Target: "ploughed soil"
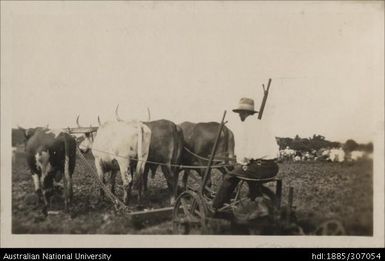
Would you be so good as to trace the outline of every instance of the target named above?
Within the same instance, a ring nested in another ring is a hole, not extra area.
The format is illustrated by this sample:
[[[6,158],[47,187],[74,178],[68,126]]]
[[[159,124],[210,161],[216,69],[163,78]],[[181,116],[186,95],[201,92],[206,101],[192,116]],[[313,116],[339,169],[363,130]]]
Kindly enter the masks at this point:
[[[88,168],[79,159],[73,177],[74,189],[74,198],[70,213],[62,211],[64,207],[63,199],[60,195],[53,197],[51,203],[51,211],[48,216],[44,216],[37,201],[30,172],[27,166],[23,150],[18,150],[12,166],[12,233],[17,234],[172,234],[171,213],[169,218],[153,218],[144,224],[136,224],[123,212],[116,212],[110,199],[100,200],[98,186],[93,175]],[[306,162],[287,162],[279,163],[280,170],[278,175],[283,181],[283,189],[282,204],[287,205],[289,187],[294,187],[294,204],[298,221],[305,233],[309,233],[321,222],[326,219],[335,218],[342,221],[348,235],[360,235],[369,236],[373,234],[373,173],[372,161],[361,161],[353,163]],[[154,178],[149,177],[148,190],[144,198],[141,210],[148,210],[170,206],[167,184],[160,168]],[[116,178],[117,188],[117,196],[122,198],[121,179],[119,173]],[[138,207],[134,190],[130,206],[133,211]],[[88,154],[86,157],[90,164],[94,165],[92,155]],[[110,178],[107,174],[107,184]]]

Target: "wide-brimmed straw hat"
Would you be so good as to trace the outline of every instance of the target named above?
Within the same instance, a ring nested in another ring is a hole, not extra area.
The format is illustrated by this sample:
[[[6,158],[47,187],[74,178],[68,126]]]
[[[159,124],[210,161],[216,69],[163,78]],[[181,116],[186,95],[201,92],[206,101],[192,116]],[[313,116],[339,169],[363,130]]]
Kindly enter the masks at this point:
[[[259,112],[254,110],[254,100],[249,98],[241,98],[239,102],[238,108],[234,109],[233,108],[233,112],[240,113],[238,112],[244,111],[252,113],[252,114],[257,113]]]

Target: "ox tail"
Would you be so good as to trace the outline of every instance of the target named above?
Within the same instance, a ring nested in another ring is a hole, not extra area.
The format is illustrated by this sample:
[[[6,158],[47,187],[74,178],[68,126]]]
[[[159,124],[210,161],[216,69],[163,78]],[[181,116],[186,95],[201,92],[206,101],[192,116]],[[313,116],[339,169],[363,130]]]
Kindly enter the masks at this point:
[[[234,154],[234,149],[235,145],[234,136],[233,132],[229,129],[226,130],[228,130],[227,133],[227,158],[231,158],[230,163],[235,163]],[[225,162],[228,163],[229,161]]]
[[[183,145],[184,141],[183,134],[183,130],[178,126],[174,125],[174,132],[176,137],[173,139],[173,144],[172,157],[171,164],[173,164],[173,166],[171,166],[167,167],[171,170],[172,179],[167,183],[171,182],[171,184],[169,184],[171,205],[175,204],[175,200],[177,195],[177,187],[180,168],[179,164],[181,163],[181,159],[183,150]]]
[[[178,126],[176,126],[176,131],[175,129],[177,136],[176,143],[174,147],[173,158],[173,162],[171,163],[179,165],[181,163],[183,150],[184,142],[183,129]],[[179,172],[179,167],[175,167],[175,171],[176,173]]]
[[[64,175],[63,179],[65,202],[65,210],[68,211],[68,208],[71,201],[73,192],[72,191],[72,179],[70,175],[70,167],[69,165],[70,155],[69,142],[67,134],[64,134],[64,152],[65,150],[64,157]]]
[[[151,132],[149,128],[140,122],[138,124],[138,141],[137,148],[138,160],[136,168],[136,179],[139,183],[140,182],[146,163],[148,157],[150,141],[151,136]]]
[[[137,157],[138,161],[137,161],[135,174],[134,181],[135,186],[138,188],[138,195],[141,196],[142,186],[142,172],[143,174],[142,168],[143,170],[142,166],[144,166],[145,162],[143,162],[143,128],[141,122],[138,122],[137,129]]]
[[[137,140],[138,142],[137,146],[138,160],[136,172],[138,176],[139,174],[140,169],[141,171],[141,167],[143,163],[143,128],[141,123],[138,123],[138,138]]]

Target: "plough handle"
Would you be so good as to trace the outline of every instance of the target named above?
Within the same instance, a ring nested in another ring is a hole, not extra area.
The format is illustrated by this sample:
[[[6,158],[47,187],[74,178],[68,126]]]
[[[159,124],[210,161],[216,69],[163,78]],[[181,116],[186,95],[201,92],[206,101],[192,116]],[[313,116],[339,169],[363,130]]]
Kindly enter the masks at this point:
[[[263,84],[264,95],[258,115],[258,119],[261,120],[265,106],[267,99],[268,95],[271,82],[271,80],[272,82],[271,77],[268,82],[268,84],[266,90]]]
[[[201,194],[202,195],[205,189],[207,181],[208,180],[211,169],[212,164],[214,159],[217,148],[218,143],[219,141],[220,135],[225,124],[224,119],[225,121],[226,112],[225,110],[219,128],[214,145],[208,163],[205,173],[205,174],[202,181],[201,190],[200,192]]]

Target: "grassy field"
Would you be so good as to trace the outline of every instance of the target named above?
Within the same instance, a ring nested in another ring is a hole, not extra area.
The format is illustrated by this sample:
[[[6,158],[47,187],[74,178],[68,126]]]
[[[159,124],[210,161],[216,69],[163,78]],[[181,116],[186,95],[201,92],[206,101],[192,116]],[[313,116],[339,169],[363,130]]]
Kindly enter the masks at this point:
[[[296,163],[286,162],[280,163],[279,177],[283,179],[283,204],[287,204],[288,186],[294,187],[294,202],[299,222],[306,232],[327,218],[337,218],[342,220],[348,235],[361,235],[368,236],[372,235],[373,216],[372,165],[372,161],[363,161],[354,163],[342,163],[308,162]],[[12,231],[16,234],[49,234],[53,233],[64,234],[172,234],[172,223],[168,221],[158,224],[150,224],[146,227],[136,226],[126,215],[115,212],[109,200],[100,201],[98,187],[88,169],[78,161],[74,175],[74,201],[71,214],[65,214],[61,211],[57,214],[44,217],[41,213],[36,198],[30,173],[27,167],[23,153],[19,151],[16,155],[12,170]],[[147,209],[169,206],[167,186],[162,173],[153,179],[149,178],[149,189],[144,202]],[[53,208],[59,209],[63,208],[63,203],[59,198],[53,201]],[[117,178],[118,191],[121,184],[119,174]],[[88,154],[88,160],[93,164],[92,158]]]

